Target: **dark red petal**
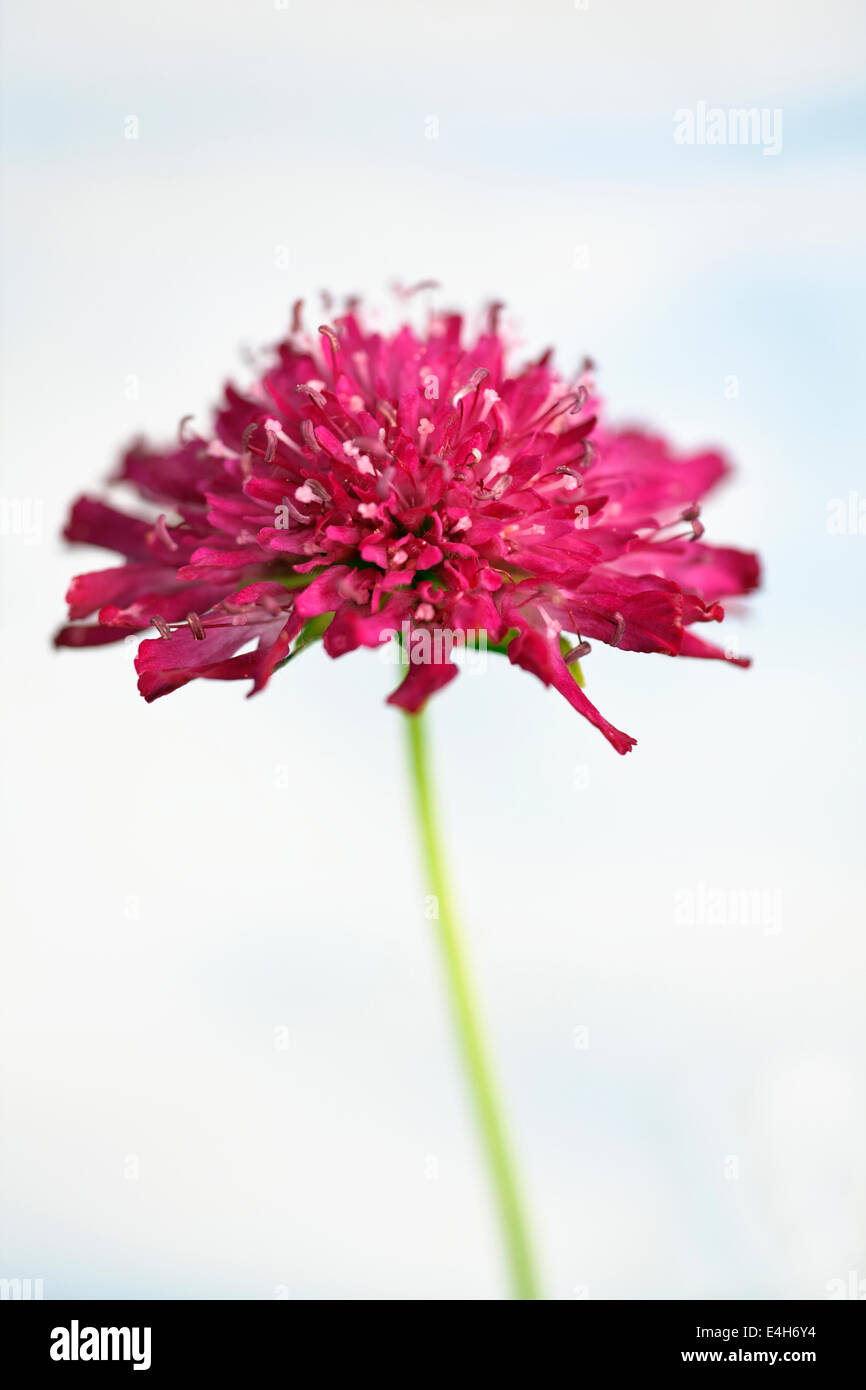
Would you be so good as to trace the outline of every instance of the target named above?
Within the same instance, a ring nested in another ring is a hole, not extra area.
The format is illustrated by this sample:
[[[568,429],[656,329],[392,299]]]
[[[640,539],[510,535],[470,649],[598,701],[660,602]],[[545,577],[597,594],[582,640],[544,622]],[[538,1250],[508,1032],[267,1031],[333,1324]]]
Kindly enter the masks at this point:
[[[124,629],[91,625],[68,625],[58,630],[54,638],[54,646],[77,648],[104,645],[121,641],[131,634],[133,628]]]
[[[686,631],[683,636],[680,655],[699,658],[724,660],[741,668],[748,668],[751,664],[751,658],[745,657],[706,641],[690,631]]]
[[[413,662],[409,667],[406,677],[392,694],[387,698],[387,703],[401,708],[411,714],[419,713],[432,695],[450,683],[458,674],[458,667],[449,660],[436,663]]]
[[[584,694],[562,657],[558,644],[536,629],[526,627],[509,643],[508,654],[510,660],[538,677],[544,684],[553,686],[567,699],[569,703],[603,734],[619,753],[626,754],[636,745],[636,740],[613,726],[606,720]]]

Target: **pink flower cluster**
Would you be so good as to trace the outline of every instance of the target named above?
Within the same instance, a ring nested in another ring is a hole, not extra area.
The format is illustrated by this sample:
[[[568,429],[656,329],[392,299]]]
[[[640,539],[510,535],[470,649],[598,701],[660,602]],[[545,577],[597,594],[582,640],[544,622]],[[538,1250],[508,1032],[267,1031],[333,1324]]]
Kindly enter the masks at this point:
[[[116,478],[134,487],[145,503],[136,516],[85,496],[76,502],[64,535],[70,540],[103,547],[123,557],[118,566],[77,576],[68,591],[70,622],[55,639],[61,646],[101,645],[153,627],[158,634],[141,643],[136,662],[140,692],[150,701],[198,678],[251,680],[260,691],[277,667],[319,637],[332,658],[378,643],[392,631],[485,632],[488,644],[559,691],[624,754],[635,742],[604,719],[583,692],[577,660],[595,639],[626,651],[724,658],[725,652],[698,635],[697,625],[722,620],[721,599],[752,590],[759,578],[754,554],[704,543],[698,503],[728,472],[717,452],[678,457],[660,437],[604,425],[588,368],[574,383],[561,379],[547,354],[517,369],[509,368],[495,307],[481,332],[468,337],[459,315],[434,315],[423,335],[405,325],[390,336],[367,330],[354,307],[316,333],[304,332],[298,304],[290,332],[257,385],[244,392],[229,386],[207,439],[182,429],[178,446],[157,451],[137,442],[123,458]],[[439,658],[413,662],[389,701],[412,714],[458,673],[448,648],[428,643]]]

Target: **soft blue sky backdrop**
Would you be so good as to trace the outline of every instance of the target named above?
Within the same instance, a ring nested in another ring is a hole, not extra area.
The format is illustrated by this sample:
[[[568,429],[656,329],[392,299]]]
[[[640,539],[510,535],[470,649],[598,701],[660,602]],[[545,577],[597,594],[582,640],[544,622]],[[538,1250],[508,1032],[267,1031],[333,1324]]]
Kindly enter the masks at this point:
[[[492,1297],[501,1291],[498,1250],[453,1055],[408,820],[399,716],[381,704],[392,675],[373,655],[297,662],[249,705],[236,685],[193,687],[148,709],[135,693],[131,649],[55,654],[47,647],[69,575],[90,563],[54,539],[68,498],[103,478],[120,444],[139,429],[168,438],[182,415],[205,410],[246,345],[276,339],[294,298],[328,287],[387,303],[389,283],[436,276],[450,304],[504,298],[529,351],[553,341],[566,368],[591,352],[613,415],[659,425],[685,445],[722,442],[739,466],[738,478],[706,512],[711,537],[761,548],[767,585],[730,636],[757,659],[751,672],[595,650],[585,667],[593,697],[639,747],[623,761],[555,696],[504,663],[458,681],[435,705],[433,721],[452,858],[540,1241],[548,1291],[555,1297],[825,1296],[834,1279],[866,1278],[863,878],[863,535],[828,535],[827,503],[866,490],[863,447],[864,9],[857,3],[565,3],[428,4],[114,3],[6,3],[4,15],[4,478],[3,566],[5,803],[1,1276],[44,1277],[47,1296]],[[674,111],[697,104],[782,109],[783,151],[674,144]],[[781,913],[753,926],[677,920],[681,894],[765,893]]]

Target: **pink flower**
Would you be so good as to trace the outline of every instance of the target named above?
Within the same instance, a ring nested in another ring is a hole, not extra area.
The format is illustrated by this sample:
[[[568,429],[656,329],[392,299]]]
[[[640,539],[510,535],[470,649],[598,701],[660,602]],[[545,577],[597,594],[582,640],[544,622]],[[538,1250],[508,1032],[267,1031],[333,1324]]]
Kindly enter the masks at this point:
[[[208,439],[182,432],[178,447],[154,452],[138,442],[125,456],[118,473],[151,507],[135,517],[86,497],[75,503],[65,534],[69,540],[102,546],[123,558],[117,566],[76,577],[68,593],[70,621],[55,640],[66,647],[106,643],[154,625],[159,635],[141,643],[136,663],[141,693],[150,701],[199,677],[253,680],[251,693],[264,687],[275,668],[319,636],[330,657],[379,644],[393,634],[448,634],[454,646],[476,634],[559,692],[624,754],[635,742],[606,721],[582,691],[576,659],[589,651],[588,637],[628,651],[725,658],[725,651],[696,635],[695,625],[722,620],[721,598],[749,592],[759,581],[755,555],[704,543],[698,502],[728,471],[716,452],[677,458],[661,438],[602,424],[589,370],[572,384],[561,379],[545,356],[509,372],[495,307],[483,332],[467,340],[458,315],[434,315],[424,336],[405,326],[389,337],[366,330],[353,310],[316,334],[303,332],[298,304],[289,337],[277,347],[264,377],[245,394],[229,386]],[[390,702],[412,713],[457,674],[450,644],[433,643],[422,661],[414,658]]]

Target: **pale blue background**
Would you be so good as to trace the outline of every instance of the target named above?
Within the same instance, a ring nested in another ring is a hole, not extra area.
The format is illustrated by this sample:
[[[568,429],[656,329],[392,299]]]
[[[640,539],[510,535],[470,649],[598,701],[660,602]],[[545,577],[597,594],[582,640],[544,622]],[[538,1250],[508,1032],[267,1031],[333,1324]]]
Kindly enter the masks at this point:
[[[863,536],[827,534],[827,502],[866,489],[863,442],[864,12],[860,4],[736,0],[723,6],[614,0],[420,4],[122,3],[7,0],[4,22],[4,498],[28,503],[42,526],[2,536],[5,794],[0,1276],[44,1278],[47,1296],[489,1298],[503,1289],[497,1243],[450,1039],[409,826],[399,716],[382,704],[392,674],[372,655],[299,661],[249,704],[237,685],[198,685],[148,709],[135,693],[131,649],[55,654],[47,647],[69,575],[90,562],[54,539],[68,498],[102,479],[121,443],[140,428],[164,438],[237,370],[238,348],[275,339],[295,297],[328,286],[389,304],[388,283],[437,276],[451,304],[504,298],[529,352],[553,341],[568,368],[590,351],[614,415],[662,426],[684,444],[724,443],[741,471],[706,514],[711,537],[761,548],[767,585],[731,638],[757,658],[752,672],[594,650],[585,673],[601,709],[640,743],[622,760],[552,693],[504,663],[462,679],[436,702],[433,719],[448,841],[552,1297],[814,1296],[866,1278],[863,867]],[[697,102],[783,109],[783,150],[675,146],[673,112]],[[676,922],[676,896],[702,885],[728,895],[744,888],[783,896],[782,928]]]

